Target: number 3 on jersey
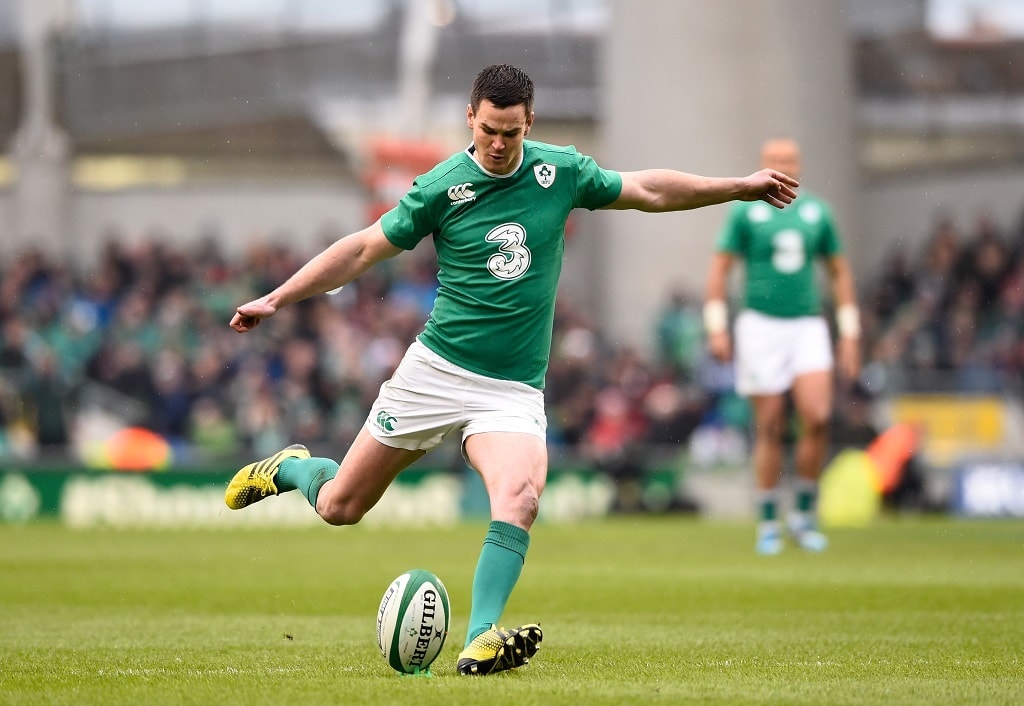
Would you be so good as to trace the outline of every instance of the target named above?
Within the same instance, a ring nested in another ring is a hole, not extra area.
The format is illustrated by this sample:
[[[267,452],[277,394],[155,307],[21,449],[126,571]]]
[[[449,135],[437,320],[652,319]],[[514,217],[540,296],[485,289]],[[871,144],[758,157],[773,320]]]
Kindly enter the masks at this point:
[[[522,226],[516,223],[505,223],[491,230],[485,237],[486,241],[499,243],[498,252],[488,257],[487,266],[490,273],[500,280],[512,280],[521,276],[529,269],[531,262],[531,252],[525,245],[526,233]]]
[[[803,237],[798,230],[788,229],[776,233],[772,240],[773,250],[772,263],[776,270],[785,274],[792,274],[802,269],[807,261]]]

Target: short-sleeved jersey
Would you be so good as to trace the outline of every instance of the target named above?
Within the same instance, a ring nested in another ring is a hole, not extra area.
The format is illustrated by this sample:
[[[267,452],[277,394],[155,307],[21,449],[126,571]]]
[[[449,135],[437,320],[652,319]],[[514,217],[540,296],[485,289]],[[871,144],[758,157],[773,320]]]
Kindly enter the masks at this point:
[[[717,250],[745,259],[744,307],[783,319],[821,314],[820,296],[815,278],[815,260],[840,254],[842,249],[830,208],[824,201],[804,192],[785,209],[779,210],[763,202],[740,202],[733,204],[717,242]]]
[[[468,149],[454,155],[416,179],[411,190],[380,220],[387,239],[399,248],[411,249],[423,238],[432,234],[437,255],[439,287],[432,312],[418,340],[442,357],[466,369],[489,377],[518,381],[542,390],[550,354],[555,302],[563,258],[565,225],[570,212],[578,207],[594,210],[612,203],[621,193],[622,180],[617,172],[601,169],[591,158],[578,153],[576,149],[525,140],[521,166],[509,175],[493,175],[482,168]]]

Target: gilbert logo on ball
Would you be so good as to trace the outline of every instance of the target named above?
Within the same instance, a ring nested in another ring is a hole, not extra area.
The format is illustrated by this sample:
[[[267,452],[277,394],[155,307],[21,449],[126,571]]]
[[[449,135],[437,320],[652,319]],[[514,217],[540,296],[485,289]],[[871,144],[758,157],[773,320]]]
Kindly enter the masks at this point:
[[[439,655],[448,633],[450,614],[448,594],[441,580],[429,570],[413,569],[398,576],[386,590],[381,600],[377,617],[377,641],[381,652],[393,669],[404,674],[416,674],[428,672],[431,664]]]

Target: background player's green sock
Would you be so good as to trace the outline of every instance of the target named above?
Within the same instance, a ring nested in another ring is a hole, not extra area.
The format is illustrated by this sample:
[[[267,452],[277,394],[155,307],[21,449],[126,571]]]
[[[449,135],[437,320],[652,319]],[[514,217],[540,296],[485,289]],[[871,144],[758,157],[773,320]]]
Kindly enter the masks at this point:
[[[499,521],[491,521],[474,576],[470,617],[466,641],[466,647],[477,636],[489,629],[498,621],[521,573],[530,539],[527,531],[514,525]]]
[[[315,509],[317,496],[321,487],[329,480],[334,478],[339,468],[339,464],[332,460],[325,458],[313,457],[307,459],[287,458],[281,464],[275,480],[275,484],[280,492],[285,492],[297,489],[303,493],[311,506]]]
[[[817,493],[818,487],[817,481],[804,478],[797,478],[795,485],[795,508],[798,513],[813,514],[816,508]]]
[[[795,512],[792,521],[793,525],[800,529],[812,529],[817,526],[816,517],[816,511],[818,484],[816,480],[801,477],[796,480],[795,487]]]
[[[773,522],[777,520],[778,516],[778,493],[776,489],[758,490],[757,504],[758,506],[758,519],[762,522]]]

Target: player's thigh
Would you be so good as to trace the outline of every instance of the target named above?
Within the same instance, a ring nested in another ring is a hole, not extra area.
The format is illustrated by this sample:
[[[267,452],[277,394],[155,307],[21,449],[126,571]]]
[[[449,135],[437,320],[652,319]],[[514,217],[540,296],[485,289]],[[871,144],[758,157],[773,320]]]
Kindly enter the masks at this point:
[[[777,394],[753,395],[749,398],[753,414],[753,418],[756,435],[764,437],[781,438],[785,423],[786,403],[785,394]]]
[[[530,433],[493,431],[469,435],[464,442],[464,449],[467,459],[481,476],[492,502],[499,502],[503,499],[515,498],[525,492],[540,496],[546,484],[548,458],[546,443],[541,437]]]
[[[832,370],[820,370],[806,373],[795,376],[792,393],[794,406],[797,414],[805,425],[821,425],[827,423],[831,416],[833,395]]]
[[[375,505],[400,472],[424,455],[425,451],[417,449],[413,450],[389,446],[378,440],[364,426],[342,460],[337,474],[332,482],[324,486],[320,493],[328,492],[328,500],[357,505],[364,512]]]
[[[500,495],[515,494],[525,487],[533,490],[538,496],[543,489],[546,477],[547,463],[546,429],[547,423],[542,392],[522,383],[469,375],[464,396],[466,421],[462,429],[464,454],[469,465],[480,473],[493,498],[496,493]]]

